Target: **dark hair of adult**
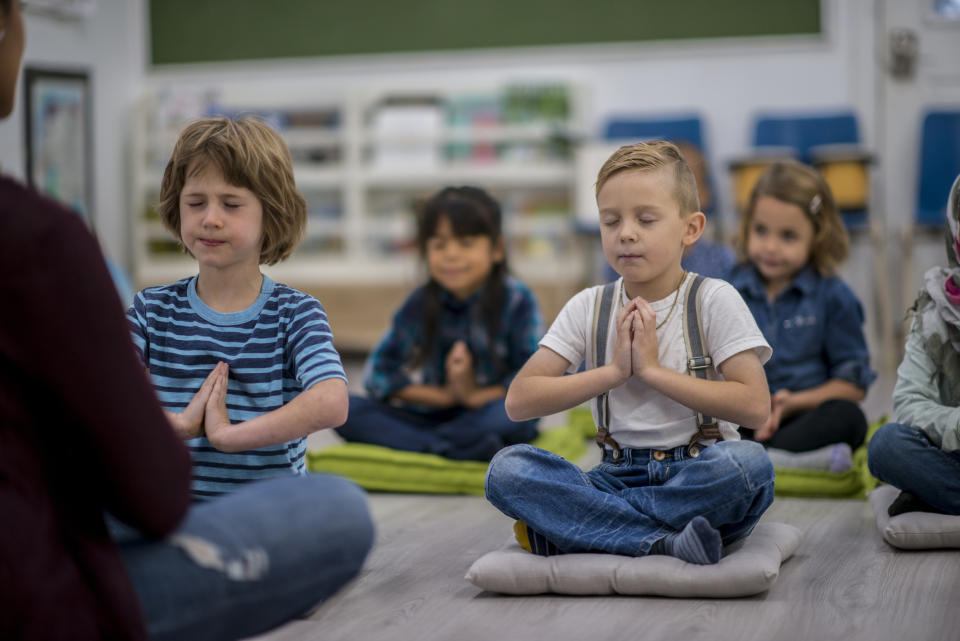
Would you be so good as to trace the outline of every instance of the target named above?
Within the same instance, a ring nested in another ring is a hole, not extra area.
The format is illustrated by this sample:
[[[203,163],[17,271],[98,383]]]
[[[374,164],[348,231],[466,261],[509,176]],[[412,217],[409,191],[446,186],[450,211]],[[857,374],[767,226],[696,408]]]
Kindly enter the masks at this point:
[[[421,256],[426,261],[428,240],[435,234],[439,222],[444,218],[448,220],[455,236],[487,236],[492,248],[503,242],[502,231],[502,217],[500,205],[485,190],[470,186],[446,187],[430,198],[423,206],[419,214],[417,243]],[[493,346],[498,331],[505,301],[505,280],[509,271],[505,253],[503,259],[494,263],[482,291],[479,309],[480,316],[486,327],[490,348],[489,352],[496,371],[502,371],[504,367]],[[424,315],[423,322],[424,340],[414,359],[414,367],[422,365],[430,359],[437,347],[438,325],[442,302],[442,287],[431,276],[425,288]]]

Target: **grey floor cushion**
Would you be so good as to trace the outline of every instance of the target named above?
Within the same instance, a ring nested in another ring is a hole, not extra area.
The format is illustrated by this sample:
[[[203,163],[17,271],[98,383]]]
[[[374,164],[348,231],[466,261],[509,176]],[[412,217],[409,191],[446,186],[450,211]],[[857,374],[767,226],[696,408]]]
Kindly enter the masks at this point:
[[[875,514],[878,528],[884,540],[892,546],[903,549],[960,548],[960,516],[956,516],[921,512],[906,512],[893,517],[888,516],[887,509],[900,493],[898,488],[888,485],[883,485],[870,492],[869,498]]]
[[[720,562],[713,565],[695,565],[667,556],[632,557],[594,553],[560,555],[551,557],[541,557],[525,551],[515,542],[481,557],[468,570],[466,579],[484,590],[508,594],[532,594],[551,593],[581,595],[621,594],[628,595],[654,595],[678,597],[734,597],[752,595],[765,591],[775,582],[782,562],[789,558],[799,546],[801,535],[799,529],[787,524],[761,522],[746,539],[728,548]]]

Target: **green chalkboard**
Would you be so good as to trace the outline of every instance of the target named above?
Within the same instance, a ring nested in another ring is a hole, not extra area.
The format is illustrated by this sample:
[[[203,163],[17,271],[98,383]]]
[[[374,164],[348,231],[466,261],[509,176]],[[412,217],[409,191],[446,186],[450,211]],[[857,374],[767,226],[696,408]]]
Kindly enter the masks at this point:
[[[821,33],[821,0],[341,0],[149,0],[151,59],[154,65],[357,54],[645,41],[651,40]]]

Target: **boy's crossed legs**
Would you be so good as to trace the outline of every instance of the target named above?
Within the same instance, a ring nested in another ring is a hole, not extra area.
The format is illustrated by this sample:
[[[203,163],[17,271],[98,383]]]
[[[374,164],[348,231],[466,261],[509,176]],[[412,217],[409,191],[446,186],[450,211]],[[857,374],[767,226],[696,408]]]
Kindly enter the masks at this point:
[[[748,535],[773,499],[773,470],[761,445],[744,441],[725,441],[704,449],[698,458],[688,458],[684,446],[667,452],[661,461],[654,457],[655,450],[625,450],[621,463],[613,464],[608,451],[602,462],[588,473],[562,458],[529,445],[519,445],[502,450],[492,461],[486,479],[486,494],[491,503],[507,515],[525,523],[538,543],[549,543],[547,552],[605,552],[632,556],[665,553],[696,563],[717,562],[720,551],[717,539],[728,545]]]

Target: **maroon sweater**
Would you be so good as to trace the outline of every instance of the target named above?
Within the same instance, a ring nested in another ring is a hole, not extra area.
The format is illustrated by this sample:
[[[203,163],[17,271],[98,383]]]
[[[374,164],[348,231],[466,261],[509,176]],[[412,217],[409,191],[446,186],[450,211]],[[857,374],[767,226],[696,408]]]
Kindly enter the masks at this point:
[[[101,519],[105,509],[150,537],[162,537],[177,526],[188,508],[190,457],[164,417],[141,363],[135,357],[123,311],[96,242],[78,216],[18,183],[0,176],[0,637],[4,639],[144,639],[145,633],[137,600],[120,557]]]

